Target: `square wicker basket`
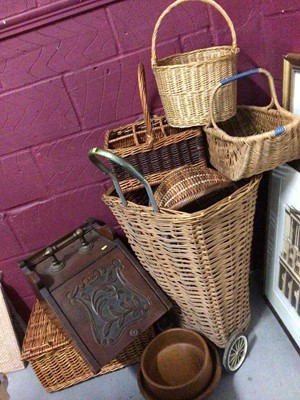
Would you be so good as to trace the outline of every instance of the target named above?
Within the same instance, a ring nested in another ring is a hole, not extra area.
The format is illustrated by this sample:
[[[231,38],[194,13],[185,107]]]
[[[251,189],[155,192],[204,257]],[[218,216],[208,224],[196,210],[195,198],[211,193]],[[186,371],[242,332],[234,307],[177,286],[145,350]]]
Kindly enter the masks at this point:
[[[62,331],[49,319],[40,303],[37,301],[34,306],[31,313],[22,347],[22,358],[29,362],[34,372],[42,385],[47,392],[52,392],[60,390],[91,378],[118,370],[132,364],[139,362],[143,350],[149,342],[154,336],[154,329],[151,327],[140,335],[136,340],[127,347],[114,359],[109,364],[105,365],[99,373],[95,375],[91,370],[77,349],[63,331]]]

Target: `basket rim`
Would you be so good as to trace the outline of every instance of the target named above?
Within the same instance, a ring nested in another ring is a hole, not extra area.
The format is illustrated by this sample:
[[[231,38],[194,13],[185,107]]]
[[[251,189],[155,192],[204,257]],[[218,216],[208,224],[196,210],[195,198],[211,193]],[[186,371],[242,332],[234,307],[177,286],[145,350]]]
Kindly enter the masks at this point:
[[[223,140],[233,143],[238,143],[242,142],[251,143],[257,141],[257,139],[266,139],[274,136],[274,130],[269,131],[255,135],[247,136],[240,136],[238,137],[229,135],[229,134],[220,128],[217,129],[209,124],[204,127],[204,131],[208,134]],[[293,118],[293,120],[287,124],[283,126],[285,128],[283,133],[279,136],[283,137],[288,134],[287,129],[289,129],[300,124],[300,118],[294,114],[286,110],[282,107],[277,108],[268,108],[268,106],[262,107],[254,106],[241,105],[237,107],[237,111],[242,110],[265,111],[273,113],[280,113],[289,118]]]
[[[122,206],[120,199],[116,196],[110,196],[115,190],[114,186],[111,186],[101,197],[107,205],[110,201],[119,202],[121,207],[128,208],[126,207],[135,208],[139,212],[147,215],[150,212],[157,215],[159,218],[168,220],[168,222],[177,223],[182,223],[184,219],[186,223],[191,223],[204,217],[210,217],[212,214],[217,215],[221,210],[223,213],[232,201],[237,201],[248,193],[252,191],[253,188],[259,184],[263,174],[259,174],[246,179],[247,181],[230,195],[203,210],[192,213],[188,213],[181,211],[161,207],[159,212],[154,212],[150,205],[148,206],[137,204],[129,200],[127,202],[127,207]],[[178,217],[180,217],[180,221],[178,221]]]
[[[146,125],[144,119],[138,118],[137,119],[127,124],[114,128],[105,131],[104,136],[103,144],[103,148],[110,149],[109,145],[111,140],[111,134],[115,133],[115,132],[127,130],[127,129],[132,131],[128,134],[133,134],[133,126],[140,126],[145,129],[145,133],[146,131]],[[122,138],[120,135],[120,139]],[[153,118],[150,119],[153,120]],[[131,146],[134,147],[136,146]]]
[[[107,149],[115,154],[123,157],[125,156],[134,155],[141,152],[146,153],[152,151],[157,150],[164,146],[166,141],[166,137],[162,137],[154,140],[151,148],[146,142],[138,145],[134,145],[125,147],[121,147],[113,148],[110,146],[110,142],[109,140],[105,143],[104,148]],[[180,141],[196,138],[201,136],[202,132],[198,127],[194,128],[195,127],[190,127],[183,131],[184,132],[179,132],[173,135],[174,140],[172,143],[176,144],[182,142]]]
[[[208,48],[195,50],[182,53],[174,54],[170,56],[165,57],[158,60],[152,66],[153,70],[161,69],[176,68],[189,68],[197,66],[202,66],[207,64],[211,64],[230,59],[235,57],[240,51],[239,47],[235,46],[223,45],[225,46],[213,46]],[[160,65],[161,62],[165,62],[172,59],[176,57],[180,57],[185,56],[192,54],[201,53],[212,51],[217,49],[230,50],[228,54],[221,57],[218,57],[207,60],[199,61],[195,61],[187,63],[180,64],[164,65]]]

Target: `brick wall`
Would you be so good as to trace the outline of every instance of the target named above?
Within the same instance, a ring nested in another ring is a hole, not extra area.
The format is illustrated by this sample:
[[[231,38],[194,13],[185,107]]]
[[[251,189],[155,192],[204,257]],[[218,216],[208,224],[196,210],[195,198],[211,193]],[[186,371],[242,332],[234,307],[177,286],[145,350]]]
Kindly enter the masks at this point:
[[[91,165],[86,155],[89,148],[102,145],[103,134],[108,128],[117,127],[138,117],[141,113],[137,89],[136,72],[138,62],[143,62],[146,69],[149,105],[153,111],[159,112],[161,108],[150,66],[150,44],[152,31],[157,18],[171,0],[140,0],[104,1],[99,0],[95,6],[61,19],[45,20],[45,24],[37,19],[36,27],[24,25],[18,30],[14,24],[11,33],[0,36],[0,219],[1,242],[0,268],[3,272],[5,285],[19,312],[26,318],[34,300],[33,293],[16,265],[16,261],[22,259],[81,224],[87,218],[92,216],[115,226],[116,221],[99,199],[109,182]],[[239,71],[259,66],[269,69],[275,78],[278,95],[281,91],[282,57],[288,52],[300,52],[299,0],[220,0],[219,4],[224,7],[234,24],[240,49]],[[173,53],[231,42],[229,31],[221,16],[207,5],[190,2],[170,13],[163,22],[158,34],[157,49],[159,58]],[[57,2],[46,0],[20,0],[12,2],[2,1],[0,7],[0,27],[7,27],[13,18],[41,10],[41,15]],[[268,92],[264,81],[260,77],[251,82],[243,81],[239,86],[239,101],[260,104],[268,100]]]

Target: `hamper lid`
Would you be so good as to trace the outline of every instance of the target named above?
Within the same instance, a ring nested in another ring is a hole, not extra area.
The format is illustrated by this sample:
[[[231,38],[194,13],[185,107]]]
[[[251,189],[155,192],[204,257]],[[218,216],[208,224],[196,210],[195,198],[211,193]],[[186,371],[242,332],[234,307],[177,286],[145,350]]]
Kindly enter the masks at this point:
[[[70,339],[66,336],[64,332],[53,324],[45,312],[40,302],[36,301],[32,309],[28,322],[25,336],[22,345],[22,359],[27,361],[40,355],[48,353],[65,346],[66,344],[70,343]]]
[[[138,262],[132,254],[124,245],[119,238],[115,238],[111,230],[91,218],[74,231],[53,243],[26,260],[22,260],[19,265],[33,287],[39,300],[48,312],[48,316],[55,315],[55,324],[59,323],[68,336],[78,348],[93,372],[97,373],[105,365],[171,308],[171,303],[160,288]],[[55,347],[62,340],[49,342],[46,337],[26,343],[32,354],[39,352],[39,346],[45,350]]]

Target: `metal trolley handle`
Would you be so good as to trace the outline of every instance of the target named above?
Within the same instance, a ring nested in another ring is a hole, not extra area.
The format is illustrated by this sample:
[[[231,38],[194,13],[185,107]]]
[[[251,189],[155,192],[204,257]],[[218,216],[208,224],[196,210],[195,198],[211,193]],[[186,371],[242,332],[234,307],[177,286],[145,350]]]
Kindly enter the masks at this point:
[[[127,206],[127,202],[122,191],[118,180],[116,176],[101,162],[100,162],[99,158],[103,158],[109,160],[114,163],[118,165],[139,181],[143,185],[146,190],[150,203],[154,212],[160,212],[154,198],[153,192],[151,187],[147,180],[130,164],[123,159],[112,153],[104,149],[92,148],[88,153],[88,157],[93,164],[103,173],[109,177],[112,181],[123,206],[125,207]]]

